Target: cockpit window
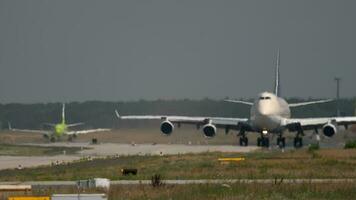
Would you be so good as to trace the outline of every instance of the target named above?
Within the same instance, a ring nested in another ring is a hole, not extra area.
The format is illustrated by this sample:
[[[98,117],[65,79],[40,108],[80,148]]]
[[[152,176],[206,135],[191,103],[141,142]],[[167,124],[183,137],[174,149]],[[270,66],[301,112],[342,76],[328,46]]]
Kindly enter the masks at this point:
[[[258,99],[263,100],[270,100],[271,98],[272,97],[267,97],[269,96],[265,97],[262,96]]]

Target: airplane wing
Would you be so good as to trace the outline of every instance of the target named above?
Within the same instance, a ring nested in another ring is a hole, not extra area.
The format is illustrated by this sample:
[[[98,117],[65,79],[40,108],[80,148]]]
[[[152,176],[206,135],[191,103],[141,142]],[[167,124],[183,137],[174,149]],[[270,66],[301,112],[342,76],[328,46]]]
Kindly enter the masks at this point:
[[[48,135],[52,133],[51,131],[42,130],[38,130],[22,129],[16,129],[10,128],[12,129],[8,129],[11,131],[16,132],[33,133],[39,133]]]
[[[86,134],[96,132],[104,132],[109,131],[112,129],[97,128],[99,129],[94,129],[82,130],[74,131],[70,131],[65,134],[69,135],[73,135]]]
[[[316,104],[320,104],[330,102],[335,100],[333,99],[328,99],[324,100],[313,101],[305,102],[295,103],[291,103],[290,102],[289,107],[298,107],[303,106]]]
[[[223,101],[233,103],[243,104],[251,106],[253,105],[253,102],[251,102],[243,101],[239,100],[226,99]]]
[[[195,124],[199,126],[204,125],[210,123],[220,128],[227,128],[231,129],[238,130],[243,126],[249,126],[247,118],[236,118],[214,117],[197,117],[181,116],[159,115],[136,115],[120,116],[116,109],[115,113],[118,118],[118,119],[129,120],[167,120],[173,123],[182,124]]]
[[[285,123],[287,123],[285,125],[290,128],[291,128],[296,125],[297,126],[299,126],[306,130],[320,128],[326,124],[330,123],[336,125],[341,125],[346,126],[354,124],[356,124],[356,117],[326,117],[324,118],[295,118],[287,119]]]

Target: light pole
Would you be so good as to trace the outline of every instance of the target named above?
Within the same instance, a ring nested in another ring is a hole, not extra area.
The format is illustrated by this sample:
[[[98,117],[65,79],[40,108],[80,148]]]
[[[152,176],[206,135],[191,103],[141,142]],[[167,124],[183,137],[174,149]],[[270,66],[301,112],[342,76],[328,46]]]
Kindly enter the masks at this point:
[[[335,77],[334,80],[335,80],[337,85],[336,90],[336,115],[339,116],[340,116],[339,102],[340,94],[340,84],[341,78],[337,77]]]

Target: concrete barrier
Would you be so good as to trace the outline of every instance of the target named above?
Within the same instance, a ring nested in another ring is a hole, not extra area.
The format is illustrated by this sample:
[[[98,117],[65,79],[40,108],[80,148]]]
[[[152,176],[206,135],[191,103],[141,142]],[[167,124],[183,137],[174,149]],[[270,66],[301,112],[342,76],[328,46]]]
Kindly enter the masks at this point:
[[[51,200],[79,200],[77,199],[84,200],[107,200],[107,198],[105,194],[54,194],[51,196]]]
[[[31,191],[32,187],[31,185],[0,185],[0,191]]]
[[[50,200],[50,197],[32,197],[29,196],[25,197],[9,197],[8,200]]]

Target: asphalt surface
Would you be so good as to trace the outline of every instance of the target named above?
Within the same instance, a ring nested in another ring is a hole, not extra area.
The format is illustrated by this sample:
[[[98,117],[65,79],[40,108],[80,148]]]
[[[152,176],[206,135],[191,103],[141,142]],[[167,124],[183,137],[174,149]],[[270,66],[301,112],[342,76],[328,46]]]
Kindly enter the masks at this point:
[[[22,168],[38,166],[54,164],[58,162],[60,163],[63,162],[67,162],[77,160],[81,158],[78,156],[72,156],[60,155],[58,156],[35,156],[31,157],[21,156],[0,156],[0,170],[4,169],[13,168]]]
[[[78,160],[84,157],[97,157],[131,155],[168,155],[192,153],[211,152],[249,152],[257,149],[257,147],[249,146],[251,147],[244,147],[228,145],[193,145],[159,144],[121,144],[107,143],[95,145],[91,145],[87,143],[57,143],[53,144],[32,144],[30,145],[43,146],[62,146],[88,147],[91,149],[85,149],[76,154],[72,155],[43,156],[33,156],[29,157],[19,156],[0,156],[0,169],[32,167],[44,165],[51,165],[51,164],[67,162]]]

